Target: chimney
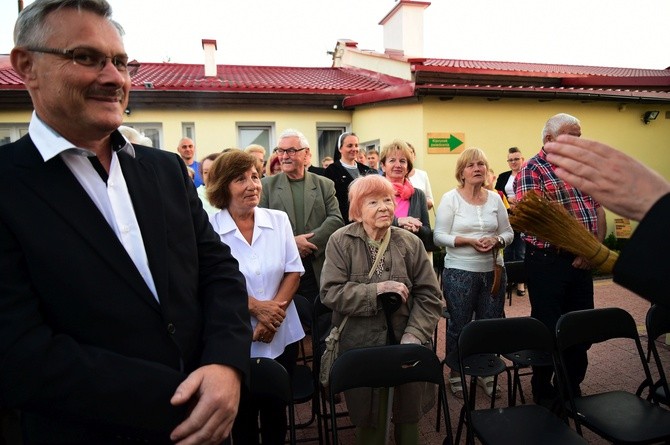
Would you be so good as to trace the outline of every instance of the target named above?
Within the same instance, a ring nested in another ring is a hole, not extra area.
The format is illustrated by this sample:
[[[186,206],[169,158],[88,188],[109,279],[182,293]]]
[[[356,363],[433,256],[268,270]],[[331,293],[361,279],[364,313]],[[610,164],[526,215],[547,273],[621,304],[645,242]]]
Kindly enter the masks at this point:
[[[204,50],[205,56],[205,77],[216,77],[217,73],[217,67],[216,62],[215,53],[217,49],[217,44],[216,40],[208,39],[202,39],[202,46]]]
[[[428,2],[405,0],[400,0],[398,4],[385,16],[379,24],[384,27],[384,43],[385,53],[390,54],[395,54],[410,58],[419,58],[423,57],[423,11],[432,3]]]

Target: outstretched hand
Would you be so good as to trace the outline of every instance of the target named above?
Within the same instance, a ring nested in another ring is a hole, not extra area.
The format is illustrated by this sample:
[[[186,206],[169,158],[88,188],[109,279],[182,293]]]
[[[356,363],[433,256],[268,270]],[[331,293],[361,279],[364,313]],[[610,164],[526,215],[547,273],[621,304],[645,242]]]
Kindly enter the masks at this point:
[[[591,195],[605,207],[622,216],[640,221],[658,199],[670,192],[670,184],[659,174],[633,158],[605,144],[598,142],[567,135],[561,135],[553,142],[546,143],[544,147],[547,154],[547,160],[556,166],[556,175],[578,189]]]

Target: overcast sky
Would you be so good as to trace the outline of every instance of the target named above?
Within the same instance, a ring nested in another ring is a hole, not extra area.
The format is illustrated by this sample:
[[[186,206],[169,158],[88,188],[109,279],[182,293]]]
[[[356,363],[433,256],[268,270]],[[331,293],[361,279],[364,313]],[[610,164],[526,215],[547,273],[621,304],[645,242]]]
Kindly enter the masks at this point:
[[[331,65],[331,57],[326,53],[334,49],[337,39],[346,38],[359,42],[358,48],[383,52],[383,31],[378,22],[397,4],[394,0],[111,0],[115,18],[126,30],[125,44],[128,54],[141,62],[203,63],[204,59],[201,43],[202,38],[217,40],[217,64],[326,67]],[[424,15],[424,57],[525,62],[664,69],[670,66],[670,0],[433,0]],[[12,46],[12,31],[18,8],[18,0],[0,0],[0,54],[10,53]],[[24,0],[26,6],[33,0]]]

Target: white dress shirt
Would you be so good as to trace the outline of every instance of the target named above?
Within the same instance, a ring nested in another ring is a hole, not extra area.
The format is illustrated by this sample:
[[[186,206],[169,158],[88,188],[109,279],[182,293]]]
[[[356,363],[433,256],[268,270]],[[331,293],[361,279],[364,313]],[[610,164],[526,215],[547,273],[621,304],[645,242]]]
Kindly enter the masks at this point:
[[[304,270],[288,216],[285,212],[281,211],[256,207],[254,211],[254,226],[251,246],[246,240],[239,230],[227,209],[221,210],[211,217],[210,221],[215,231],[219,234],[222,241],[230,247],[232,255],[238,260],[240,269],[245,277],[248,295],[262,301],[268,301],[275,298],[281,282],[286,272],[298,272],[302,275]],[[251,357],[262,357],[275,358],[282,354],[286,346],[302,339],[305,335],[293,300],[286,310],[286,316],[270,343],[254,341],[251,346]],[[252,315],[251,324],[254,329],[258,322]]]
[[[158,302],[157,292],[150,270],[142,236],[122,170],[119,164],[117,150],[124,151],[135,158],[135,152],[133,146],[125,140],[125,145],[118,147],[112,147],[112,156],[107,185],[87,158],[96,156],[93,152],[87,149],[77,147],[57,133],[46,124],[34,112],[29,127],[29,133],[32,140],[45,162],[57,156],[61,157],[108,223],[132,260],[143,279]]]

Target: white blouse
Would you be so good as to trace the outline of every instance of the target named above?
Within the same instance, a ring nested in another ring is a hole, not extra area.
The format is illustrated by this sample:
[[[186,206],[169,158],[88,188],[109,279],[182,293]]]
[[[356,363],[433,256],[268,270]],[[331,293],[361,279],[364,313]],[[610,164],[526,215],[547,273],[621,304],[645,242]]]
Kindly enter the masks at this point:
[[[455,238],[459,236],[471,238],[480,238],[486,236],[501,236],[507,246],[511,243],[514,235],[508,219],[508,215],[501,198],[497,191],[487,191],[487,201],[482,205],[474,205],[467,202],[455,188],[443,195],[438,208],[434,233],[434,242],[440,246],[446,246],[445,267],[475,272],[489,272],[493,270],[491,253],[484,254],[469,246],[455,247]],[[502,255],[498,255],[497,264],[503,265]]]
[[[245,277],[248,295],[262,301],[274,300],[285,272],[299,272],[302,276],[304,269],[286,212],[256,207],[254,211],[254,227],[251,246],[248,244],[226,208],[211,216],[210,221],[215,231],[219,234],[222,241],[230,247],[232,255],[238,260],[240,270]],[[286,316],[270,343],[254,341],[251,346],[251,357],[262,357],[275,358],[282,354],[286,345],[296,342],[305,336],[294,302],[291,302],[286,311]],[[252,315],[251,324],[254,329],[258,322]]]

